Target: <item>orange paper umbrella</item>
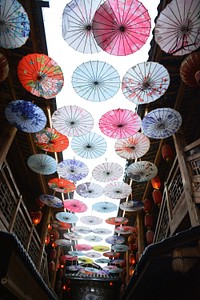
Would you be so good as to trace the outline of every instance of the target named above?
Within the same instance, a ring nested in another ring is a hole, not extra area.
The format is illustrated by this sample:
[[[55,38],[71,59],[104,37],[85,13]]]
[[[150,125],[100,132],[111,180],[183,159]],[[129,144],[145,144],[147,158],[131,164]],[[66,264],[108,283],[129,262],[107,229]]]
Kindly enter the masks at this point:
[[[48,181],[48,186],[52,189],[57,192],[64,193],[69,193],[75,191],[76,187],[75,184],[67,180],[59,178],[53,178]]]
[[[42,97],[46,99],[50,99],[54,97],[59,93],[63,86],[64,82],[63,74],[61,69],[58,65],[53,59],[48,56],[44,54],[32,53],[34,54],[29,54],[23,57],[20,61],[18,65],[17,71],[19,79],[23,87],[27,90],[34,95],[38,97]]]

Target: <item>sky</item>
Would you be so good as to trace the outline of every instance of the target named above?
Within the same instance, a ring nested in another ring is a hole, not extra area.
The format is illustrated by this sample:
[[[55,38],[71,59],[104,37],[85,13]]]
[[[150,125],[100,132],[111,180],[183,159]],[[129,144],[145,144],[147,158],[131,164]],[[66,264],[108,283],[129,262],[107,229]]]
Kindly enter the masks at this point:
[[[85,159],[78,156],[69,146],[63,153],[63,159],[72,159],[74,158],[83,162],[89,167],[90,171],[86,178],[77,182],[77,185],[86,182],[93,182],[99,184],[103,187],[106,185],[96,181],[92,176],[92,171],[95,166],[105,162],[117,162],[125,169],[126,160],[118,155],[114,152],[114,147],[116,140],[108,137],[101,132],[98,125],[99,120],[103,114],[113,109],[118,109],[118,108],[131,110],[135,112],[135,104],[125,98],[120,87],[115,96],[106,101],[100,102],[94,102],[88,101],[80,97],[74,90],[71,81],[73,73],[78,66],[85,62],[92,61],[103,61],[113,66],[119,74],[121,80],[127,71],[132,67],[139,63],[147,61],[148,57],[148,52],[150,48],[149,44],[152,38],[152,33],[146,43],[140,50],[130,55],[124,56],[119,56],[111,55],[103,51],[93,54],[84,54],[75,50],[68,45],[62,36],[62,15],[65,5],[71,1],[63,0],[50,0],[50,8],[43,8],[43,12],[48,51],[48,55],[56,61],[61,67],[64,74],[64,86],[60,93],[56,96],[57,106],[58,108],[63,106],[76,105],[85,109],[92,114],[94,121],[94,125],[92,132],[98,133],[106,139],[107,145],[107,149],[104,155],[94,159]],[[79,217],[86,215],[94,215],[104,219],[112,216],[117,217],[117,210],[110,214],[107,213],[101,214],[92,211],[91,205],[97,202],[107,201],[119,205],[119,200],[108,198],[105,195],[99,198],[93,199],[86,199],[80,196],[75,191],[74,198],[85,202],[88,207],[87,212],[76,215]],[[154,20],[157,15],[157,7],[160,1],[156,0],[145,0],[141,1],[148,11],[151,17],[151,34],[154,27]],[[105,226],[112,230],[114,226],[102,224],[92,228]],[[75,225],[79,226],[88,226],[78,221]],[[117,180],[122,182],[124,174]],[[79,243],[89,243],[84,240],[80,240]],[[102,242],[91,244],[93,245],[102,244]],[[104,242],[103,244],[108,246],[110,245]],[[113,234],[109,234],[105,237],[112,235]]]

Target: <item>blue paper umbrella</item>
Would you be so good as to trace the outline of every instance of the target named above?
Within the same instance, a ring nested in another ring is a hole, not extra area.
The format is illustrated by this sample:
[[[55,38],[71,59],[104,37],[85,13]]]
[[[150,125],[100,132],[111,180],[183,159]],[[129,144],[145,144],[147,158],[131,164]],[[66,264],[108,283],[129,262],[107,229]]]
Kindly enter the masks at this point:
[[[119,163],[109,162],[105,162],[95,167],[92,172],[92,176],[93,176],[95,180],[102,182],[107,182],[119,179],[123,174],[123,167],[118,164]]]
[[[6,107],[5,111],[5,115],[10,124],[22,131],[30,133],[34,133],[39,131],[43,129],[46,125],[47,121],[47,119],[42,109],[40,108],[36,105],[29,101],[21,100],[17,100],[10,102]]]
[[[95,211],[102,213],[110,213],[117,210],[117,205],[110,202],[103,201],[105,202],[98,202],[92,205],[92,209]]]
[[[144,205],[142,201],[138,201],[134,200],[135,201],[126,201],[121,203],[120,205],[120,209],[126,211],[138,211],[144,208]]]
[[[179,112],[173,109],[169,108],[160,108],[153,110],[150,112],[143,118],[142,123],[142,127],[144,134],[150,138],[158,139],[162,139],[167,138],[171,136],[178,131],[182,123],[182,118]]]
[[[0,31],[0,47],[6,48],[8,49],[12,49],[20,47],[24,44],[25,44],[29,36],[30,30],[30,24],[27,13],[26,12],[23,7],[18,1],[14,0],[1,0],[0,3],[1,10],[0,11],[0,18],[1,22]]]
[[[48,155],[44,154],[35,154],[31,156],[30,156],[27,161],[28,166],[35,172],[43,175],[47,175],[52,174],[56,172],[57,164],[56,160],[52,157]]]
[[[78,160],[72,159],[67,159],[60,162],[57,167],[57,171],[60,176],[61,177],[65,179],[70,180],[74,182],[76,182],[83,179],[84,178],[88,175],[89,171],[88,167],[82,162]]]
[[[76,188],[76,192],[81,196],[87,198],[97,198],[103,195],[103,191],[104,193],[103,187],[102,187],[98,184],[90,182],[84,182],[86,183],[79,184]]]
[[[71,213],[64,212],[60,212],[55,215],[55,216],[58,221],[65,223],[76,223],[78,219],[78,218],[75,214]]]
[[[125,238],[121,236],[113,235],[114,236],[110,236],[105,239],[106,242],[110,244],[122,244],[125,240]]]
[[[120,84],[120,78],[118,72],[110,65],[104,62],[100,61],[89,61],[84,63],[77,67],[73,74],[72,79],[72,84],[74,89],[78,95],[87,100],[94,102],[99,102],[107,100],[112,97],[116,94],[119,88]]]
[[[71,147],[74,152],[79,156],[84,158],[91,159],[96,158],[101,156],[105,153],[107,146],[107,144],[104,138],[100,135],[96,133],[92,132],[89,133],[78,137],[74,137],[71,142]]]
[[[74,256],[84,256],[85,254],[81,251],[75,250],[73,251],[68,251],[68,254]]]
[[[111,261],[109,259],[105,258],[99,258],[94,261],[99,264],[109,263]]]
[[[145,182],[150,180],[156,176],[158,171],[157,166],[154,164],[148,161],[140,161],[130,164],[126,170],[126,173],[128,177],[137,182]]]
[[[39,198],[44,204],[50,207],[59,208],[63,207],[63,203],[62,200],[57,197],[54,196],[54,195],[42,194],[44,195],[40,195]]]

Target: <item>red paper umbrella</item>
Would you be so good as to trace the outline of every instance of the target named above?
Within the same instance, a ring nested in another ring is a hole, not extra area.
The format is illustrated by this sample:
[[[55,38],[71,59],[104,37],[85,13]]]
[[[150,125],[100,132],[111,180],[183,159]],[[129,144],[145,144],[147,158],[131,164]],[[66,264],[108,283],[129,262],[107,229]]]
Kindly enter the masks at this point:
[[[87,205],[81,201],[80,200],[72,199],[68,199],[70,200],[65,200],[63,204],[64,204],[64,208],[65,208],[70,211],[76,213],[81,213],[87,211]]]
[[[76,187],[75,184],[67,180],[60,178],[53,178],[48,181],[48,186],[52,189],[57,192],[64,193],[69,193],[75,191]]]
[[[180,67],[180,75],[183,82],[187,85],[193,87],[199,86],[200,84],[200,52],[194,52],[185,58]]]
[[[98,45],[105,51],[113,55],[123,56],[131,54],[135,52],[141,48],[145,43],[150,33],[151,23],[150,17],[147,10],[141,2],[132,0],[127,0],[123,1],[117,0],[109,0],[104,2],[96,12],[93,19],[93,28],[94,36],[96,40]]]
[[[18,65],[17,71],[19,79],[24,88],[34,95],[38,97],[42,97],[48,99],[55,97],[59,93],[63,86],[64,82],[63,74],[61,69],[58,65],[53,59],[48,56],[44,54],[33,53],[27,55],[21,59]]]
[[[143,133],[137,132],[137,133],[130,137],[123,139],[118,139],[115,144],[115,150],[118,155],[123,158],[128,159],[136,159],[142,157],[148,151],[150,146],[150,142],[149,138],[144,135]]]
[[[45,151],[54,152],[60,152],[66,149],[69,145],[69,141],[67,137],[59,132],[52,128],[47,128],[35,133],[34,137],[34,141],[37,146],[41,149]]]
[[[107,252],[103,253],[103,256],[110,258],[118,258],[120,255],[120,253],[112,251]]]
[[[75,244],[75,249],[81,251],[88,251],[92,249],[92,246],[91,246],[87,244],[77,244],[76,246]]]
[[[135,134],[140,129],[141,125],[141,119],[138,114],[133,112],[133,111],[125,109],[115,109],[110,111],[109,111],[102,116],[99,121],[99,127],[102,132],[106,135],[112,138],[119,138],[119,139],[128,137]]]
[[[113,225],[118,226],[123,224],[127,224],[129,220],[127,219],[129,218],[121,217],[111,217],[107,219],[106,218],[105,222],[111,225]]]

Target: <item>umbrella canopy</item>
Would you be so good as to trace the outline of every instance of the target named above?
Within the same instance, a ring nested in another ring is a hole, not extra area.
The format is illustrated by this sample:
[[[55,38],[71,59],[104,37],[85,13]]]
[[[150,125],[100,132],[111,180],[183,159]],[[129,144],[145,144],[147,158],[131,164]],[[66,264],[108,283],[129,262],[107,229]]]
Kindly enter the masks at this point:
[[[66,269],[72,271],[77,272],[75,271],[79,271],[82,267],[77,265],[69,265],[71,266],[66,266]]]
[[[65,223],[75,223],[77,222],[78,218],[75,214],[71,213],[64,212],[60,212],[55,215],[55,216],[58,221]]]
[[[179,112],[173,109],[169,108],[157,108],[148,113],[143,119],[142,122],[142,128],[145,135],[151,138],[158,139],[163,139],[171,136],[178,131],[182,123],[182,118]]]
[[[115,144],[115,150],[117,154],[121,157],[129,160],[130,159],[136,159],[141,157],[145,154],[146,154],[150,147],[150,142],[149,138],[144,135],[143,133],[137,132],[137,133],[130,137],[123,139],[118,139]]]
[[[132,0],[131,1],[125,0],[126,1],[114,0],[108,0],[103,3],[98,9],[95,14],[93,20],[93,28],[94,36],[98,44],[102,49],[110,54],[119,56],[123,56],[131,54],[139,50],[145,43],[150,34],[151,22],[150,17],[147,10],[141,2]]]
[[[122,80],[122,91],[126,98],[131,101],[135,103],[136,105],[149,103],[154,101],[161,97],[165,93],[168,88],[170,81],[170,77],[168,72],[166,68],[162,65],[156,62],[149,61],[151,62],[146,62],[140,63],[133,67],[128,70],[124,76]]]
[[[45,151],[50,152],[61,152],[66,149],[69,145],[69,141],[67,137],[59,132],[53,128],[48,128],[48,127],[34,134],[33,140],[36,145],[36,146]]]
[[[119,252],[110,251],[108,252],[103,253],[103,256],[108,257],[112,259],[113,258],[117,258],[121,255],[120,254]]]
[[[93,242],[99,242],[103,240],[103,238],[99,236],[95,235],[87,235],[89,236],[85,236],[84,238],[86,241]]]
[[[135,212],[133,211],[138,211],[144,208],[144,205],[142,201],[124,201],[126,202],[122,202],[120,205],[120,209],[126,211],[130,211]]]
[[[140,129],[141,125],[141,119],[138,114],[133,112],[133,111],[125,109],[119,109],[114,109],[105,113],[100,119],[99,122],[99,127],[102,132],[106,135],[112,138],[125,138],[130,136],[134,134]]]
[[[90,264],[94,262],[93,261],[91,258],[85,257],[79,257],[78,260],[80,263]]]
[[[28,158],[27,163],[30,169],[37,173],[44,175],[48,175],[52,174],[56,172],[57,164],[56,160],[52,157],[48,155],[44,154],[34,154]]]
[[[120,86],[120,78],[118,72],[110,65],[105,62],[101,61],[90,61],[85,63],[84,63],[77,67],[72,76],[72,84],[74,89],[79,96],[89,101],[95,102],[99,102],[107,100],[112,97],[116,94]]]
[[[115,228],[115,232],[119,234],[130,234],[136,231],[136,228],[132,226],[126,226],[122,225],[120,226]]]
[[[79,156],[84,158],[91,159],[96,158],[101,156],[105,153],[107,146],[106,140],[100,135],[96,133],[92,132],[85,134],[84,136],[74,137],[71,142],[71,147],[74,152]]]
[[[63,239],[57,239],[59,240],[55,240],[55,242],[54,242],[56,246],[71,246],[72,244],[69,240]]]
[[[110,244],[122,244],[125,240],[125,238],[121,236],[113,235],[114,236],[110,236],[105,239],[106,242]]]
[[[114,259],[116,260],[112,260],[112,264],[115,265],[124,265],[126,261],[123,259]]]
[[[110,261],[110,259],[103,258],[99,258],[95,260],[95,263],[100,264],[109,263]]]
[[[92,230],[92,232],[97,234],[104,235],[111,234],[112,232],[113,231],[106,228],[96,228]]]
[[[75,159],[67,159],[65,160],[64,160],[59,163],[58,162],[57,171],[59,175],[59,176],[65,179],[70,180],[74,182],[81,180],[87,176],[89,172],[89,170],[85,163]]]
[[[74,233],[75,232],[82,234],[88,234],[92,232],[92,231],[89,227],[83,226],[74,226],[76,227],[72,227],[71,229]]]
[[[0,47],[8,49],[12,49],[21,47],[22,45],[26,43],[27,39],[29,38],[30,28],[30,22],[27,14],[23,7],[18,1],[14,0],[1,0],[0,3],[1,7],[0,14],[1,25],[0,26]]]
[[[109,246],[101,245],[95,245],[94,247],[93,245],[93,250],[100,252],[104,252],[109,250],[111,248]]]
[[[115,225],[116,226],[124,224],[127,224],[129,220],[127,219],[129,218],[121,217],[111,217],[107,219],[106,218],[105,222],[111,225]]]
[[[84,182],[86,183],[79,184],[76,189],[77,194],[85,198],[97,198],[103,195],[104,191],[103,187],[102,187],[98,184],[90,182]]]
[[[79,200],[73,199],[67,199],[69,200],[64,200],[63,204],[66,209],[71,212],[77,213],[81,213],[87,211],[87,205],[83,202]]]
[[[53,178],[48,181],[48,186],[56,192],[63,193],[69,193],[75,191],[76,187],[74,183],[64,179],[60,178]]]
[[[200,2],[197,0],[173,0],[163,9],[156,21],[155,28],[155,40],[163,51],[170,54],[175,55],[184,55],[190,53],[200,47],[200,37],[199,33],[200,23],[199,15],[200,7]]]
[[[79,251],[88,251],[92,249],[92,246],[87,244],[77,244],[76,246],[75,244],[75,249]]]
[[[100,271],[98,269],[90,267],[86,267],[85,270],[92,273],[97,273]],[[97,254],[97,253],[96,252],[96,254]]]
[[[108,273],[115,273],[113,274],[120,273],[124,270],[121,268],[120,268],[113,266],[110,265],[103,268],[108,271],[110,272]],[[122,250],[121,252],[123,252]]]
[[[96,203],[92,205],[92,209],[95,211],[102,213],[109,213],[113,212],[117,210],[117,205],[112,203],[113,202],[109,202],[103,201],[105,202],[96,202]]]
[[[120,199],[125,198],[130,195],[132,191],[131,186],[124,182],[113,181],[115,182],[110,183],[105,186],[104,191],[105,195],[109,197],[109,198],[116,199]]]
[[[80,52],[89,54],[94,53],[101,51],[101,48],[97,44],[95,40],[93,35],[92,24],[92,20],[95,12],[99,6],[102,0],[72,0],[65,6],[62,17],[62,33],[63,39],[67,42],[69,46],[76,50]]]
[[[85,256],[90,258],[94,258],[93,259],[101,257],[101,254],[97,252],[91,252],[93,251],[86,253]],[[96,268],[95,270],[97,270]]]
[[[54,111],[52,115],[52,124],[55,129],[65,135],[71,137],[84,135],[91,131],[92,127],[93,129],[94,121],[92,116],[89,112],[82,108],[78,106],[74,105],[68,105],[70,106],[65,106],[61,107]]]
[[[102,182],[108,182],[119,179],[123,174],[123,167],[118,164],[119,163],[109,162],[105,162],[95,167],[92,172],[92,175],[95,180]]]
[[[5,115],[9,123],[13,126],[22,131],[30,133],[34,133],[39,131],[43,129],[46,125],[47,121],[47,119],[42,109],[40,108],[36,105],[29,101],[23,100],[16,100],[11,102],[6,106],[5,111]]]
[[[17,70],[18,77],[23,87],[28,91],[34,95],[38,97],[42,97],[46,99],[50,99],[55,97],[62,89],[64,83],[64,79],[62,71],[60,66],[51,58],[45,54],[33,53],[34,54],[29,54],[23,57],[20,61],[18,65]]]
[[[84,217],[80,217],[79,221],[85,224],[90,225],[97,225],[102,223],[103,221],[102,219],[96,216],[82,216]]]
[[[200,85],[200,52],[196,52],[192,53],[185,58],[181,64],[180,69],[180,75],[183,82],[187,85],[191,87],[196,87]]]
[[[125,245],[114,245],[110,248],[112,248],[112,250],[120,252],[124,252],[129,250],[129,247]]]
[[[73,251],[75,250],[71,251],[68,251],[68,254],[72,256],[84,256],[85,254],[83,252],[79,251]]]
[[[130,164],[126,170],[126,173],[128,177],[137,182],[145,182],[150,180],[156,176],[158,172],[157,166],[154,164],[150,162],[146,161],[140,161]]]
[[[78,257],[77,256],[65,255],[65,260],[68,261],[74,261],[78,260]],[[72,266],[75,267],[75,265]],[[76,268],[75,269],[76,271]],[[80,268],[79,267],[79,269],[80,269]],[[71,270],[72,270],[72,269],[71,268]]]
[[[77,240],[82,239],[82,236],[75,232],[68,232],[70,233],[65,233],[63,234],[64,238],[71,240]]]
[[[50,207],[59,208],[63,207],[63,203],[61,199],[58,198],[53,195],[43,194],[45,195],[40,195],[39,197],[40,201],[41,201],[46,205]]]

